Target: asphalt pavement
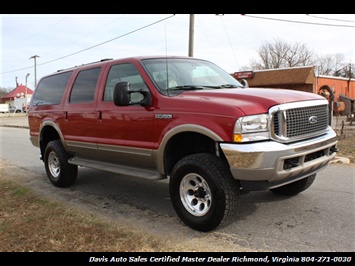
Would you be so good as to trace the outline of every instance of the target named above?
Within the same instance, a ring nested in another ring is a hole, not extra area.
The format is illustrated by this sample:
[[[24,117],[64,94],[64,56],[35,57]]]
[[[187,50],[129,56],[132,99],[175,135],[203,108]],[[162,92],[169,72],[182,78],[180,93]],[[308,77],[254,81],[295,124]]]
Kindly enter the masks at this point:
[[[29,127],[28,121],[28,117],[26,113],[11,113],[9,114],[0,114],[0,126],[14,127],[27,128]]]

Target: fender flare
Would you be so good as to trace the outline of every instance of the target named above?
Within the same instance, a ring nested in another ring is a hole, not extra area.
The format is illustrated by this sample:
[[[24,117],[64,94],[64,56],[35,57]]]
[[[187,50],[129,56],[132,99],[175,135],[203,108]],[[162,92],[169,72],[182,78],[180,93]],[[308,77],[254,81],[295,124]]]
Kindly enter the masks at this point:
[[[216,142],[220,142],[224,140],[221,137],[211,130],[205,127],[199,125],[193,124],[184,124],[175,127],[169,130],[164,136],[157,150],[153,151],[153,160],[155,163],[156,168],[161,174],[165,175],[166,173],[164,166],[165,165],[164,160],[164,155],[166,147],[169,141],[175,136],[180,133],[189,132],[199,133],[200,134],[210,138]]]
[[[58,124],[53,121],[50,120],[46,120],[48,121],[44,121],[40,126],[39,131],[40,132],[39,137],[39,145],[41,150],[42,150],[42,146],[40,144],[43,140],[44,139],[43,132],[44,132],[44,128],[48,127],[52,127],[57,132],[60,139],[65,149],[67,148],[66,145],[66,141],[65,143],[64,137],[62,133]],[[44,150],[43,151],[44,153]]]

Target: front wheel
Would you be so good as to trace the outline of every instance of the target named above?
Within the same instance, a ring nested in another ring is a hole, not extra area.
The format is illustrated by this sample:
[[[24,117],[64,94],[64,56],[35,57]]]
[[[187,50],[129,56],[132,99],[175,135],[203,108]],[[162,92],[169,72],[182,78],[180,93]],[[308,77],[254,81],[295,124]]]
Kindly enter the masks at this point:
[[[316,175],[317,174],[314,174],[307,177],[292,183],[276,188],[270,190],[273,192],[273,193],[285,196],[294,196],[307,189],[311,186],[315,179]]]
[[[48,177],[51,182],[54,186],[61,187],[66,187],[72,185],[76,181],[77,175],[77,166],[69,164],[68,160],[70,157],[63,147],[60,140],[55,140],[48,143],[44,153],[44,157],[45,169]]]
[[[233,218],[237,212],[240,196],[239,191],[240,187],[238,182],[232,177],[227,164],[216,155],[202,153],[204,154],[196,154],[187,156],[179,161],[174,168],[170,178],[169,189],[173,207],[181,220],[188,226],[196,230],[206,232],[214,229]]]

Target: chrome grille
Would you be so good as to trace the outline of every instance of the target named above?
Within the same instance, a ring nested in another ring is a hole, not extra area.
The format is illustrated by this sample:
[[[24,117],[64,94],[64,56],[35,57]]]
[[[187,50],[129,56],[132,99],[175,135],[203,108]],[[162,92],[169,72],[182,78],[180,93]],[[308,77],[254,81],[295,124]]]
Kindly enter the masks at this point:
[[[328,105],[323,103],[323,104],[314,105],[310,106],[299,106],[303,103],[296,105],[297,104],[285,105],[281,108],[273,107],[273,111],[271,113],[272,117],[272,133],[271,131],[272,138],[278,140],[282,142],[290,142],[310,137],[319,135],[323,133],[327,130],[328,126]]]

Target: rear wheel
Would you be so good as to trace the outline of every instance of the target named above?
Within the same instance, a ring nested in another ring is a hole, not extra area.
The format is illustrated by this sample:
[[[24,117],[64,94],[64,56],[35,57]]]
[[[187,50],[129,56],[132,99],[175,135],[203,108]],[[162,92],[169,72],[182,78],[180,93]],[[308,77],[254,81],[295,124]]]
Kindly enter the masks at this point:
[[[307,177],[298,181],[291,183],[287,185],[272,189],[271,190],[273,193],[285,196],[293,196],[299,194],[299,193],[304,191],[310,187],[314,181],[316,176],[316,174],[315,174]]]
[[[170,195],[174,209],[181,220],[188,226],[196,230],[207,232],[214,229],[233,218],[237,212],[239,201],[239,184],[231,175],[228,165],[217,156],[210,154],[194,154],[186,157],[180,160],[173,169],[170,180]]]
[[[76,181],[77,175],[77,166],[69,164],[68,160],[70,157],[62,145],[60,140],[49,141],[45,150],[44,156],[44,160],[46,172],[49,179],[54,186],[61,187],[66,187],[72,185]]]

